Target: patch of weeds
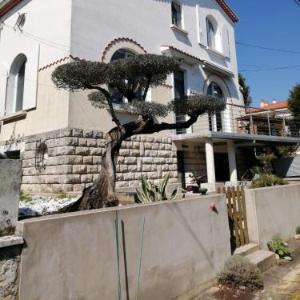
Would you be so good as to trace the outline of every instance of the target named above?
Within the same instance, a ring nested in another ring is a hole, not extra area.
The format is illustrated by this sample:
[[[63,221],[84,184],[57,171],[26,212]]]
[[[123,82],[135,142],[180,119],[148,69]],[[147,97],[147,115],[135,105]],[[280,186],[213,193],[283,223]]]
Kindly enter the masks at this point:
[[[69,198],[67,194],[65,192],[61,192],[57,194],[56,195],[57,199],[64,199]]]
[[[300,235],[300,225],[296,227],[296,234],[299,235]]]
[[[20,201],[22,201],[26,203],[31,202],[32,200],[32,198],[29,194],[22,191],[21,192],[20,197]]]
[[[291,257],[291,251],[287,245],[282,239],[278,238],[275,238],[273,239],[267,243],[269,250],[279,255],[280,258],[289,257]]]
[[[281,178],[275,175],[269,174],[262,174],[258,177],[252,180],[252,188],[258,188],[274,186],[281,185],[286,185],[289,183],[282,178]]]
[[[218,283],[229,288],[238,289],[248,291],[253,291],[258,290],[263,288],[263,280],[262,275],[258,267],[253,264],[246,258],[242,256],[236,255],[228,259],[225,264],[223,269],[218,276]]]

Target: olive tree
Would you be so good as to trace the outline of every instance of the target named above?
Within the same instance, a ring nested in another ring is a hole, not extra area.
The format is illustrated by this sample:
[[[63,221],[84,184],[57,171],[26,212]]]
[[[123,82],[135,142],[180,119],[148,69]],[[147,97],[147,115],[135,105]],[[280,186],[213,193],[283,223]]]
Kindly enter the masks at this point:
[[[223,110],[225,105],[223,101],[209,96],[199,95],[190,96],[183,99],[166,100],[166,104],[161,104],[154,101],[149,102],[145,101],[149,90],[165,83],[168,76],[180,69],[180,64],[176,59],[166,56],[150,54],[144,54],[122,59],[108,63],[94,62],[83,60],[77,60],[58,66],[51,75],[56,87],[72,91],[88,90],[92,92],[87,96],[94,107],[100,109],[107,109],[115,125],[105,136],[106,142],[105,151],[103,155],[99,179],[91,186],[84,189],[82,195],[78,201],[68,207],[63,211],[71,211],[93,209],[109,206],[114,206],[119,203],[115,193],[116,169],[115,163],[123,141],[135,135],[151,134],[166,130],[174,130],[184,128],[188,128],[197,121],[199,115]],[[115,111],[114,100],[116,93],[127,100],[122,105],[123,110],[137,115],[136,120],[122,124]],[[186,120],[182,122],[167,123],[161,120],[171,113],[186,115]],[[98,126],[101,127],[101,119]]]

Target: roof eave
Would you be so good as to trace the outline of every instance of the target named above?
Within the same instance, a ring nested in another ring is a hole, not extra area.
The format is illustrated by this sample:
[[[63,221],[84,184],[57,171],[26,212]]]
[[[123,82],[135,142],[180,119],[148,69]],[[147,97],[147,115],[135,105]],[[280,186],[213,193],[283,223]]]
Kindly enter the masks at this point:
[[[236,23],[239,21],[239,17],[237,15],[225,1],[226,0],[216,0],[219,5],[224,11],[233,22]]]
[[[8,0],[10,1],[6,1],[1,5],[0,6],[0,18],[1,18],[10,11],[21,2],[23,1],[21,0]]]

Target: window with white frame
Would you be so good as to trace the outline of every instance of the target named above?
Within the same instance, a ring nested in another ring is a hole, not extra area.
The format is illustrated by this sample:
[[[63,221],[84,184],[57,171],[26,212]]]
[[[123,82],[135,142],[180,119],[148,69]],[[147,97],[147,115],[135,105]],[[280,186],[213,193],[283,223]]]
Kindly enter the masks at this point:
[[[209,115],[209,127],[210,131],[222,131],[223,127],[222,113],[221,112],[217,112],[217,113]],[[216,98],[225,100],[224,99],[224,94],[222,90],[218,84],[214,82],[211,82],[207,90],[207,94]]]
[[[212,20],[209,18],[207,18],[207,44],[210,49],[216,50],[216,37],[217,29],[215,24],[213,24]]]
[[[175,1],[172,1],[171,7],[172,17],[172,25],[173,25],[179,28],[183,28],[182,15],[182,9],[181,4]]]
[[[111,62],[122,59],[126,59],[134,56],[137,54],[133,51],[128,49],[122,48],[120,49],[119,49],[112,55]],[[121,92],[115,89],[110,88],[112,93],[113,101],[113,103],[118,104],[120,104],[128,101],[124,98]],[[136,96],[137,98],[141,97],[142,93],[142,90],[139,88],[136,92]]]
[[[21,54],[16,57],[11,66],[11,67],[7,83],[6,104],[5,110],[5,114],[8,115],[23,110],[24,91],[25,83],[26,66],[27,60],[26,56],[23,54]]]

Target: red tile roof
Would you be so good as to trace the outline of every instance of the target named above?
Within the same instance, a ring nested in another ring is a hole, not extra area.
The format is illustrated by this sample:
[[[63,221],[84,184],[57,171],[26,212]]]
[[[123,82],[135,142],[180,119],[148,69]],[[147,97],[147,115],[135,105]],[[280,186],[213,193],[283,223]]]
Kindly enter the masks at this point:
[[[230,7],[226,2],[225,0],[216,0],[217,2],[225,12],[230,18],[233,22],[237,22],[239,21],[239,17],[237,15]]]
[[[281,100],[283,101],[278,101],[274,103],[267,103],[265,102],[263,107],[260,107],[256,108],[252,107],[247,109],[247,113],[259,112],[268,111],[273,111],[277,110],[284,109],[288,108],[288,100]]]
[[[10,11],[11,10],[23,0],[11,0],[9,1],[3,3],[5,4],[0,5],[0,18]]]

